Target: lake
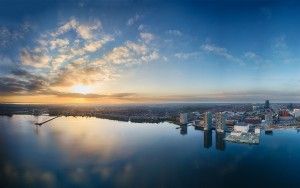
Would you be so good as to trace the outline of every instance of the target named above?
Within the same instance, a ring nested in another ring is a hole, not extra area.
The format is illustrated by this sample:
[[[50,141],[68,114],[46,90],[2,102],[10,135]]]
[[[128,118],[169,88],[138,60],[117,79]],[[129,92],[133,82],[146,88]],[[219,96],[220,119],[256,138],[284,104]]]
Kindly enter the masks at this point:
[[[157,124],[124,122],[93,118],[77,117],[60,117],[41,126],[32,125],[37,121],[41,121],[50,117],[38,117],[26,115],[15,115],[12,117],[0,116],[0,167],[1,187],[300,187],[300,134],[295,130],[274,131],[272,135],[266,135],[262,132],[259,145],[248,145],[224,142],[223,135],[197,130],[191,126],[186,129],[179,129],[177,125],[165,122]]]

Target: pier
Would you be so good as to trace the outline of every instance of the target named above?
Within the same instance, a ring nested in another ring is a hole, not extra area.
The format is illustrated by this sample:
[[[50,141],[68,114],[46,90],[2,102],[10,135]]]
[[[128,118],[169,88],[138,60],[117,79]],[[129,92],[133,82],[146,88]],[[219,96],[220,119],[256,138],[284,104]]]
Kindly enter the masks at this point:
[[[36,122],[38,123],[35,123],[35,125],[39,125],[40,126],[46,123],[55,119],[59,117],[60,116],[55,116],[57,117],[54,117],[45,121],[44,121],[40,123]]]

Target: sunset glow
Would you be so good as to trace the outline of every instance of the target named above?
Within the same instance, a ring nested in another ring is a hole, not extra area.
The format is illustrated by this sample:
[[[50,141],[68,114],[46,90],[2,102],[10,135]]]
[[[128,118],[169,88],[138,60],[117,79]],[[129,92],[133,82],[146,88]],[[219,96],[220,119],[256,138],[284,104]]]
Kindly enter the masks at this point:
[[[36,1],[26,4],[5,3],[1,6],[0,49],[0,102],[19,102],[23,101],[52,103],[68,101],[88,103],[111,101],[119,103],[138,102],[255,102],[268,98],[274,101],[300,101],[299,50],[300,43],[297,10],[291,12],[289,8],[261,4],[249,9],[247,5],[238,3],[232,7],[230,3],[225,6],[216,2],[196,1],[185,4],[179,2],[171,3],[165,2],[149,4],[141,2],[139,6],[131,3],[116,3],[108,1],[91,1],[68,3],[64,1],[53,1],[45,6],[42,2]]]
[[[83,95],[88,94],[89,94],[93,92],[93,90],[91,86],[83,85],[74,85],[71,89],[72,92],[76,93],[85,94]]]

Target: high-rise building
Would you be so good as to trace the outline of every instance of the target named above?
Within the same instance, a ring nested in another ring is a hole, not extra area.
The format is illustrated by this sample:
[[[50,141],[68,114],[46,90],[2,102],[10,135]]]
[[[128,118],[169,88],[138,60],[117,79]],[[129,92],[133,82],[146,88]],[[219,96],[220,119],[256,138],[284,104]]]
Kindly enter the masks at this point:
[[[180,124],[187,124],[188,122],[188,117],[187,113],[180,113],[180,115],[179,120]]]
[[[225,117],[224,113],[220,112],[219,112],[215,114],[216,124],[216,131],[219,132],[224,132],[225,124]]]
[[[204,115],[204,130],[211,130],[212,124],[212,113],[210,112],[206,112]]]
[[[273,114],[270,112],[269,112],[265,114],[265,124],[268,125],[272,125],[273,123]]]
[[[267,109],[270,108],[270,104],[269,100],[266,100],[265,102],[265,106],[263,106]]]
[[[294,109],[294,105],[291,103],[287,105],[287,109],[291,111],[295,110]]]

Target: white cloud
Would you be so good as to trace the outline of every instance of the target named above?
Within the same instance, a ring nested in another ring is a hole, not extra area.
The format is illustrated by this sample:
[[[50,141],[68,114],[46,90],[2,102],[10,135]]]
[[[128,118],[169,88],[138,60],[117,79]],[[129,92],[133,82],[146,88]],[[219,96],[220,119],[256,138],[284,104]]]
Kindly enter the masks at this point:
[[[177,53],[174,55],[176,58],[183,59],[188,59],[198,57],[200,54],[200,52],[191,52],[189,53]]]
[[[244,56],[245,58],[249,59],[253,59],[258,58],[258,55],[256,53],[249,51],[245,53]]]
[[[71,55],[61,54],[53,58],[51,62],[52,68],[56,69],[57,68],[63,63],[73,58],[73,56]]]
[[[259,55],[251,51],[248,51],[244,53],[244,60],[255,64],[260,66],[258,67],[252,67],[255,68],[260,68],[261,65],[267,65],[271,62],[269,60],[265,59]]]
[[[32,26],[27,22],[25,22],[23,23],[17,27],[16,28],[12,28],[4,26],[0,26],[0,47],[6,47],[13,44],[14,42],[18,42],[19,40],[23,39],[26,34],[32,29]]]
[[[65,33],[66,32],[67,32],[72,29],[75,29],[76,28],[78,24],[76,20],[73,17],[72,19],[58,28],[56,32],[52,33],[53,36],[57,36]]]
[[[108,36],[104,36],[102,39],[91,42],[85,45],[84,50],[88,52],[94,52],[98,50],[100,48],[105,44],[108,42],[113,40],[114,38],[110,36],[106,35]]]
[[[4,73],[10,69],[14,69],[16,65],[16,61],[15,63],[11,58],[5,56],[1,56],[0,54],[0,74],[3,70]]]
[[[154,37],[155,38],[153,34],[144,32],[141,32],[140,35],[141,39],[145,42],[148,43],[152,41],[153,39],[154,41]]]
[[[49,42],[50,44],[50,49],[52,50],[58,48],[65,47],[69,45],[69,40],[67,39],[61,39],[57,38],[59,39],[55,39]]]
[[[134,23],[138,21],[141,17],[141,16],[137,14],[133,17],[128,19],[127,24],[129,26],[133,25]]]
[[[228,53],[226,48],[222,48],[214,45],[212,44],[204,44],[203,46],[202,44],[202,49],[205,51],[220,55],[226,57],[230,57],[232,56]]]
[[[145,28],[146,27],[142,24],[140,25],[139,25],[138,29],[139,31],[143,31]]]
[[[26,65],[38,68],[42,68],[47,66],[49,65],[50,57],[46,55],[39,53],[30,53],[27,49],[23,49],[20,55],[20,59],[23,65]]]
[[[178,36],[182,36],[182,32],[178,30],[169,30],[165,32],[168,34]]]
[[[208,53],[223,57],[232,62],[234,62],[242,65],[243,64],[245,63],[239,58],[234,56],[229,52],[228,51],[226,48],[219,47],[215,45],[211,44],[207,44],[209,43],[205,44],[204,44],[201,46],[202,50]]]
[[[20,58],[24,64],[32,66],[37,66],[41,67],[50,65],[55,70],[65,65],[65,64],[72,63],[76,59],[80,58],[87,55],[89,56],[93,53],[100,49],[107,43],[115,39],[114,37],[103,32],[100,20],[94,20],[93,22],[83,23],[78,22],[74,17],[68,21],[52,31],[41,34],[41,37],[36,40],[36,46],[31,50],[27,50],[22,53],[22,57]],[[72,35],[62,35],[67,33],[72,30],[73,30],[78,34],[74,36]],[[41,62],[37,64],[29,63],[33,61],[37,62],[38,57]],[[51,57],[53,58],[46,59],[46,57]],[[51,62],[45,63],[47,60]]]
[[[283,35],[281,36],[276,38],[275,41],[275,46],[274,44],[275,48],[280,49],[286,49],[287,47],[286,41],[286,37]]]
[[[96,20],[90,23],[84,24],[80,24],[75,18],[71,18],[68,22],[59,27],[56,32],[51,33],[53,37],[56,37],[65,33],[73,29],[81,38],[85,39],[89,39],[93,38],[93,32],[98,29],[102,29],[102,25],[100,21],[98,20]]]
[[[113,50],[104,57],[104,59],[107,63],[120,64],[124,64],[128,65],[132,64],[145,63],[156,60],[159,58],[159,54],[158,54],[157,50],[155,50],[151,49],[144,44],[140,44],[129,41],[125,43],[125,45],[114,48]]]
[[[94,24],[89,23],[82,23],[73,18],[68,21],[51,30],[42,33],[33,41],[34,45],[22,49],[19,57],[21,64],[21,68],[29,69],[37,75],[41,75],[46,78],[45,81],[49,88],[54,90],[58,88],[67,88],[76,83],[91,84],[98,82],[117,78],[124,70],[124,66],[130,66],[136,64],[141,64],[151,62],[161,58],[158,50],[153,47],[150,43],[154,38],[153,34],[144,32],[140,33],[140,38],[136,41],[127,41],[110,49],[110,45],[105,51],[100,51],[109,42],[115,40],[116,35],[106,34],[103,30],[100,22],[95,21]],[[76,31],[75,35],[68,33]]]
[[[282,35],[274,39],[272,46],[273,54],[275,61],[278,61],[285,64],[296,63],[298,63],[298,59],[300,59],[293,53],[292,52],[289,47],[286,39],[286,35]]]

